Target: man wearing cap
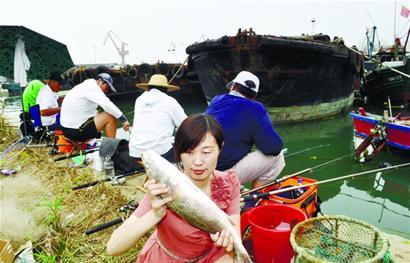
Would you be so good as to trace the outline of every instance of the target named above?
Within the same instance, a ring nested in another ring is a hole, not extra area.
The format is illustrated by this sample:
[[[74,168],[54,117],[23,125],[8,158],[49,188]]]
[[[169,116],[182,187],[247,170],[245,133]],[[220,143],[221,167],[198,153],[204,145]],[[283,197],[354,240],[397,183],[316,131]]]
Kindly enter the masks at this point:
[[[274,129],[268,114],[263,104],[255,100],[259,87],[259,79],[253,74],[247,71],[242,71],[236,76],[234,80],[228,83],[226,87],[231,91],[227,94],[219,95],[213,98],[206,111],[206,113],[216,118],[222,126],[224,132],[225,142],[219,157],[218,162],[217,169],[223,171],[233,169],[237,174],[241,183],[252,181],[253,188],[260,186],[272,181],[279,176],[285,165],[283,154],[281,152],[283,145],[282,139]],[[252,152],[250,151],[255,144],[256,150]]]
[[[161,155],[170,162],[175,162],[173,147],[174,138],[173,134],[175,129],[179,127],[183,120],[187,117],[183,109],[175,99],[165,93],[181,89],[173,85],[169,85],[166,76],[159,74],[151,75],[149,82],[137,84],[137,87],[145,91],[144,93],[137,98],[135,102],[133,126],[130,137],[129,149],[131,157],[140,158],[142,152],[150,149]]]
[[[64,136],[71,140],[80,141],[84,141],[90,139],[99,137],[104,128],[106,138],[116,138],[117,118],[121,121],[124,130],[128,130],[130,124],[125,116],[117,106],[111,102],[105,94],[110,90],[116,92],[113,86],[113,81],[110,75],[106,73],[101,73],[94,79],[88,79],[77,85],[68,92],[63,102],[61,109],[61,125]],[[105,112],[97,113],[97,106],[101,106]]]

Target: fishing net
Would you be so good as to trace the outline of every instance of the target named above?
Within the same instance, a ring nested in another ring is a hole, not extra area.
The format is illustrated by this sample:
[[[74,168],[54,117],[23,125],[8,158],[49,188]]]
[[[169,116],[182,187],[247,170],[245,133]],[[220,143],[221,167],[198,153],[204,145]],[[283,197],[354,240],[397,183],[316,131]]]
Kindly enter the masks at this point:
[[[302,262],[322,263],[329,262],[360,262],[365,263],[381,262],[385,263],[390,262],[390,258],[388,250],[389,244],[387,240],[382,238],[380,231],[371,225],[354,219],[343,216],[325,216],[308,219],[300,223],[293,228],[290,241],[295,253],[293,262],[297,263]]]

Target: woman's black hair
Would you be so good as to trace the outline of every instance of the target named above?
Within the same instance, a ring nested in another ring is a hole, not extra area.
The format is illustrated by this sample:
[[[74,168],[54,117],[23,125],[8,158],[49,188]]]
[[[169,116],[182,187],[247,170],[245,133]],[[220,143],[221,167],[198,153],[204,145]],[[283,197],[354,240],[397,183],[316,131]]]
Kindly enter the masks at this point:
[[[186,118],[181,124],[176,133],[174,146],[175,152],[175,159],[177,162],[181,162],[181,154],[191,151],[195,148],[203,141],[205,137],[208,132],[214,137],[220,150],[223,144],[224,138],[223,131],[220,125],[217,120],[213,117],[209,115],[203,114],[195,114]]]

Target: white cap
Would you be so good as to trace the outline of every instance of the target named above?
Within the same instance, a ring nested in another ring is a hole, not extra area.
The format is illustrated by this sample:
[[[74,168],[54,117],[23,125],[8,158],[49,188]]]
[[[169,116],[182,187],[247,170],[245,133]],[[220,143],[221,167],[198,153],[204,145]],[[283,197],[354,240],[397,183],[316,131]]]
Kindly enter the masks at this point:
[[[232,83],[236,83],[240,84],[245,87],[256,93],[258,92],[259,86],[259,78],[252,73],[247,71],[240,71],[242,72],[238,73],[236,77],[230,82],[225,86],[229,89],[231,87]]]

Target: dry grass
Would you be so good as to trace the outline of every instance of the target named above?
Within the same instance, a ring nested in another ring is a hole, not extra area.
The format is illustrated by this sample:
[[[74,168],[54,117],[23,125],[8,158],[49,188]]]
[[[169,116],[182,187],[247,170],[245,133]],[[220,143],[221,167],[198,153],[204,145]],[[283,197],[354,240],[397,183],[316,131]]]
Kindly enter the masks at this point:
[[[18,170],[17,174],[9,177],[0,176],[1,192],[1,225],[0,238],[12,239],[14,248],[30,239],[33,243],[35,256],[38,261],[59,262],[135,262],[137,256],[145,241],[141,241],[136,247],[120,257],[111,257],[106,254],[105,247],[114,227],[89,235],[84,234],[85,230],[97,225],[113,220],[126,214],[116,211],[128,201],[121,192],[120,187],[115,187],[105,183],[86,189],[71,191],[72,186],[98,179],[91,168],[70,168],[65,161],[55,163],[48,153],[49,149],[41,148],[28,148],[14,159],[0,164],[1,168],[14,168]],[[5,122],[0,116],[0,152],[18,138],[17,133],[7,127]]]

